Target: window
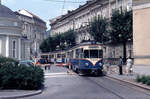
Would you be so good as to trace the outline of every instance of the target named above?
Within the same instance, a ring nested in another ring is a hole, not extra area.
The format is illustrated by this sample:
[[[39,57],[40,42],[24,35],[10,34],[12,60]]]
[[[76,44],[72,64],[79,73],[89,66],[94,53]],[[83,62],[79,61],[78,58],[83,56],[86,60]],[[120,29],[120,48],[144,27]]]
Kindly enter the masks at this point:
[[[2,53],[2,40],[0,38],[0,56]]]
[[[102,50],[98,50],[98,56],[99,58],[103,58],[103,51]]]
[[[18,26],[18,23],[16,22],[14,22],[14,26]]]
[[[12,52],[14,58],[16,58],[16,41],[13,41]]]
[[[89,58],[89,50],[84,50],[84,58]]]
[[[98,50],[90,50],[90,58],[98,58]]]
[[[103,51],[101,50],[84,50],[84,58],[102,58],[103,56]]]

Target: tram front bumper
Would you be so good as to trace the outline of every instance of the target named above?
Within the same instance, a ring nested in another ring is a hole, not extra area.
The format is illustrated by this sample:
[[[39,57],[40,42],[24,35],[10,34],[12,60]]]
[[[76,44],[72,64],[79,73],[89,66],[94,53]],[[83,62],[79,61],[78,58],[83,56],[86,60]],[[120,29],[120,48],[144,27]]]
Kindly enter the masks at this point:
[[[87,74],[92,74],[104,72],[103,71],[102,69],[91,68],[93,69],[80,69],[80,72]]]

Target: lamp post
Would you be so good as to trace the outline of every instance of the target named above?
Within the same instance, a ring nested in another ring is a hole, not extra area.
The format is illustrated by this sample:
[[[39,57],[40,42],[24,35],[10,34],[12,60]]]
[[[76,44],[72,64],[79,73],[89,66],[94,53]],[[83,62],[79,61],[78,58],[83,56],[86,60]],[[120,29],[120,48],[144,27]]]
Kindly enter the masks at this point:
[[[119,38],[120,38],[123,45],[123,61],[125,64],[126,60],[126,41],[122,34],[119,34]]]

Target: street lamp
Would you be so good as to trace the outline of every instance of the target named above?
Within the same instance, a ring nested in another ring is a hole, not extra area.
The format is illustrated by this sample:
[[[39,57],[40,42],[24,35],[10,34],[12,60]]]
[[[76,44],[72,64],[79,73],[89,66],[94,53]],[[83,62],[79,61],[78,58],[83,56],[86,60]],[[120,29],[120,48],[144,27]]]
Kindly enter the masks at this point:
[[[126,63],[126,41],[122,34],[120,34],[118,35],[121,40],[121,41],[123,45],[123,62]]]

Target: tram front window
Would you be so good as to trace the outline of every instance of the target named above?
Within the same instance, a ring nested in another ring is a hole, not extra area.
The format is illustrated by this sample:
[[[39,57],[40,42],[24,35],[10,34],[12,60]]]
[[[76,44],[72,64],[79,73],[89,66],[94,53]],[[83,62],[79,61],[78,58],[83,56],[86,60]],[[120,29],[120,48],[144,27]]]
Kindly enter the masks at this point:
[[[90,50],[90,58],[98,58],[98,50]]]
[[[84,50],[84,58],[102,58],[103,57],[103,53],[102,50]]]

